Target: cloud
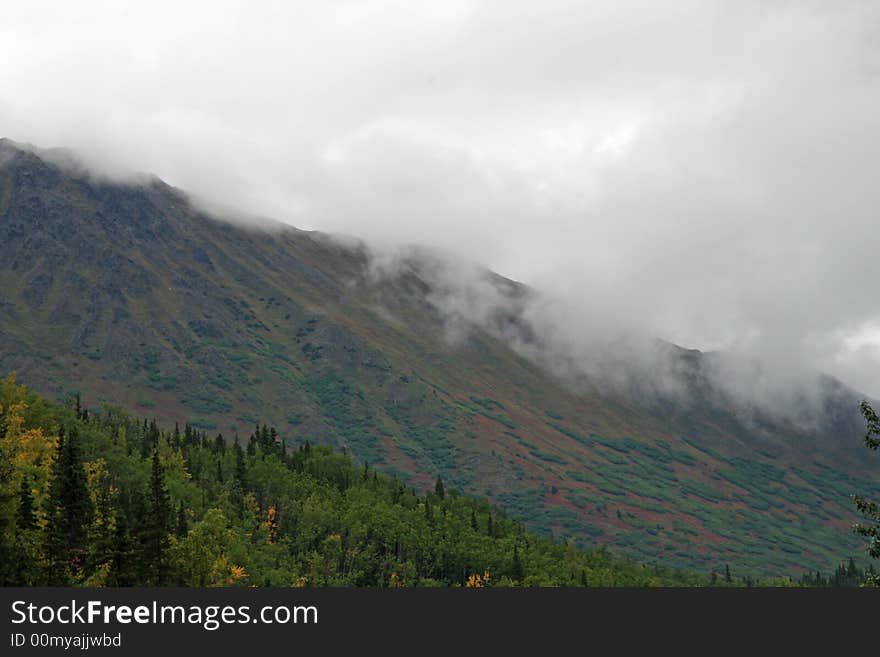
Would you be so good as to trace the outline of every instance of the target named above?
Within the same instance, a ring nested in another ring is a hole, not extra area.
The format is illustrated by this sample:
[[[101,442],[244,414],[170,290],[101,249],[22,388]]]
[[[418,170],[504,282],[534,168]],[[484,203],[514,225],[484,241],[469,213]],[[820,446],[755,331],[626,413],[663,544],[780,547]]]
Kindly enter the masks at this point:
[[[877,396],[878,342],[863,339],[880,321],[874,281],[880,280],[880,261],[875,254],[880,148],[880,9],[874,2],[548,2],[216,2],[201,4],[80,2],[76,6],[32,1],[7,8],[0,29],[0,72],[0,132],[16,140],[72,148],[104,174],[146,169],[208,201],[318,229],[359,235],[381,249],[414,242],[447,250],[543,290],[567,309],[565,330],[573,336],[633,329],[690,347],[731,350],[759,357],[778,370],[824,369]]]

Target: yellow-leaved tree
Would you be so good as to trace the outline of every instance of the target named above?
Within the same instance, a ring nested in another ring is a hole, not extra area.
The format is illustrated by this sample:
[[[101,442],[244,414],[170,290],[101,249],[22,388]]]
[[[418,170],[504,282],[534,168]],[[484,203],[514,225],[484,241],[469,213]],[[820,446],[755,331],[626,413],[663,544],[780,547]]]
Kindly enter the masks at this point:
[[[244,553],[244,547],[237,545],[237,538],[222,509],[214,508],[207,511],[202,519],[182,538],[172,537],[171,552],[176,571],[180,578],[179,584],[186,586],[217,587],[247,584],[248,576],[244,568],[235,562],[231,549]]]
[[[44,509],[51,469],[58,442],[57,434],[37,426],[29,426],[28,415],[33,413],[31,397],[26,387],[17,383],[14,374],[0,380],[0,543],[3,547],[0,557],[2,575],[0,580],[32,581],[42,561],[42,542],[39,534],[46,523]]]

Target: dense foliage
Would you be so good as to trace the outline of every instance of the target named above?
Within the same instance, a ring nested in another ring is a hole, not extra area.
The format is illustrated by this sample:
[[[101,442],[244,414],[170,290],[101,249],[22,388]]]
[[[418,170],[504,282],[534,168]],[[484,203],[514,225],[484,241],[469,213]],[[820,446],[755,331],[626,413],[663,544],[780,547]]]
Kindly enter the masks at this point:
[[[438,479],[432,489],[421,494],[393,478],[352,462],[350,456],[304,442],[290,449],[273,428],[259,425],[243,446],[186,426],[168,431],[112,408],[92,414],[77,401],[68,407],[48,402],[8,377],[0,382],[0,578],[3,585],[364,586],[653,586],[793,584],[788,578],[760,582],[731,576],[730,569],[709,575],[637,564],[611,555],[604,547],[588,551],[532,533],[484,500],[461,495]],[[840,568],[836,577],[804,576],[802,585],[849,584],[857,573]]]
[[[53,404],[19,386],[11,377],[0,382],[0,464],[2,474],[0,570],[3,584],[42,585],[308,585],[403,586],[570,585],[682,585],[706,583],[702,575],[646,567],[612,557],[606,550],[585,551],[532,534],[486,502],[458,494],[438,480],[434,489],[421,496],[401,483],[366,466],[355,466],[347,455],[304,443],[289,451],[271,427],[259,426],[244,446],[186,427],[163,432],[155,423],[136,420],[115,409],[92,415],[77,403],[72,409]]]

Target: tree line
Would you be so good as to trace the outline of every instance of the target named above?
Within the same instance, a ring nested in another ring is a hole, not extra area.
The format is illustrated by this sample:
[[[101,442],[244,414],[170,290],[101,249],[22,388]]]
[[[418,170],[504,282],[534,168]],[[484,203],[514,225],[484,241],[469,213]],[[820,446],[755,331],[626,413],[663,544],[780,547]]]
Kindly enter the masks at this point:
[[[759,581],[731,576],[730,572],[706,574],[639,564],[612,554],[603,546],[589,549],[534,534],[489,502],[446,487],[439,477],[429,491],[420,491],[328,447],[303,442],[290,446],[274,428],[259,424],[243,443],[185,425],[168,430],[112,407],[91,414],[77,397],[70,406],[50,402],[8,378],[0,380],[0,581],[4,585],[103,586],[603,586],[724,586],[796,584],[791,578]],[[825,580],[803,578],[800,584],[816,585]]]

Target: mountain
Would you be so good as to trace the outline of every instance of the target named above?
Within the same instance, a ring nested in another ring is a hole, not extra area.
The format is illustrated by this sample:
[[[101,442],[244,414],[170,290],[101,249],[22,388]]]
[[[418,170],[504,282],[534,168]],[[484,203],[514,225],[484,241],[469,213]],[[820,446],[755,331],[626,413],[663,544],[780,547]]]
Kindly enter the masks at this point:
[[[75,158],[0,141],[0,372],[16,372],[20,381],[56,399],[78,392],[92,409],[117,404],[171,427],[175,421],[231,438],[248,436],[258,421],[275,425],[291,447],[306,440],[332,446],[424,490],[439,476],[464,491],[483,494],[538,531],[616,547],[638,560],[703,569],[731,569],[761,575],[832,569],[842,557],[861,554],[861,541],[849,531],[855,519],[849,495],[877,492],[876,468],[862,454],[857,393],[826,377],[819,404],[810,421],[781,417],[727,394],[712,374],[724,358],[657,342],[653,354],[681,382],[685,393],[658,390],[636,370],[628,372],[626,353],[609,354],[627,385],[604,385],[602,378],[563,378],[526,347],[542,341],[517,309],[535,292],[487,271],[479,274],[479,285],[511,302],[473,322],[448,307],[442,281],[456,276],[451,263],[415,253],[382,276],[364,245],[271,222],[231,223],[205,214],[182,192],[152,177],[126,183],[103,181],[75,165]]]
[[[445,489],[442,483],[420,495],[398,480],[352,463],[351,457],[306,442],[294,450],[282,450],[265,424],[242,445],[228,445],[196,430],[166,431],[119,411],[96,414],[51,403],[8,378],[0,379],[0,426],[5,428],[0,447],[0,586],[418,586],[704,586],[710,583],[741,586],[755,580],[711,578],[708,574],[656,567],[649,569],[599,548],[587,551],[530,533],[485,501]],[[760,586],[792,585],[788,577],[755,581]],[[847,584],[865,578],[852,568]],[[57,481],[80,482],[62,489]]]

